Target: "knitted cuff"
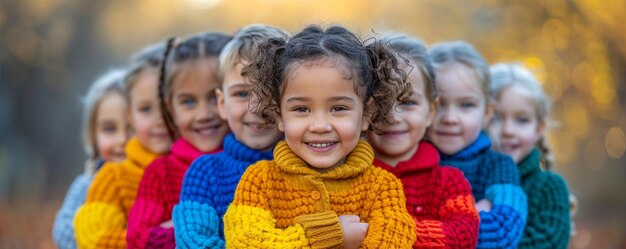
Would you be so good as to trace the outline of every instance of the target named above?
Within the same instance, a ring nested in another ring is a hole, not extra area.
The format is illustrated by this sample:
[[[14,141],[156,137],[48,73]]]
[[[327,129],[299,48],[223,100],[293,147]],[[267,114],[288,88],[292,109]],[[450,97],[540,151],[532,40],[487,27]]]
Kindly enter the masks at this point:
[[[328,211],[324,212],[306,215],[302,215],[295,218],[295,222],[303,226],[304,229],[312,248],[339,248],[343,247],[343,243],[344,241],[342,228],[336,213],[332,211]]]

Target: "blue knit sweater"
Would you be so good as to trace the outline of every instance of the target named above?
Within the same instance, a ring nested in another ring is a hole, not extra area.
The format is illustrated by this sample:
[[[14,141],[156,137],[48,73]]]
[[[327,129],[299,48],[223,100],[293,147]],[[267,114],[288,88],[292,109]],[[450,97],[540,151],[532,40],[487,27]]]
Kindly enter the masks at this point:
[[[73,249],[77,248],[73,222],[77,209],[82,206],[86,199],[88,189],[93,178],[93,175],[89,173],[84,173],[78,176],[77,176],[70,186],[62,205],[56,216],[52,232],[54,241],[58,248],[63,249]],[[92,162],[97,164],[97,169],[102,166],[103,162],[101,160],[96,162]]]
[[[515,164],[510,157],[490,150],[491,143],[486,134],[482,133],[471,145],[454,155],[447,155],[440,153],[442,158],[441,165],[448,165],[461,169],[470,183],[475,200],[488,199],[493,205],[489,212],[482,211],[479,214],[480,218],[479,235],[477,248],[516,248],[523,234],[527,213],[527,199],[520,185],[520,176]]]
[[[273,156],[273,150],[263,151],[254,150],[236,140],[232,132],[224,140],[224,151],[217,154],[201,156],[193,162],[184,177],[179,204],[174,207],[173,216],[176,244],[178,248],[224,248],[224,239],[222,218],[233,199],[236,188],[242,175],[249,166],[261,160],[271,160]]]

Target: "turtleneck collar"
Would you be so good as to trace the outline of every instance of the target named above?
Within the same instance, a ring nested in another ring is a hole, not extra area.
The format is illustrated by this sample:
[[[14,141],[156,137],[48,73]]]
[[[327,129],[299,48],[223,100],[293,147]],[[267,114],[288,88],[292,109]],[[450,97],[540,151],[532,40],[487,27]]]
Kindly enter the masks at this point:
[[[126,153],[127,159],[135,165],[139,166],[141,168],[146,168],[150,163],[156,159],[159,155],[148,150],[142,145],[136,137],[132,137],[127,143],[125,147],[125,151]]]
[[[464,149],[457,153],[453,155],[446,155],[440,152],[441,160],[464,160],[476,157],[478,155],[490,149],[491,145],[491,142],[487,135],[483,132],[481,132],[478,137],[474,142]]]
[[[296,175],[310,175],[322,179],[343,179],[355,177],[363,172],[369,167],[371,166],[374,159],[374,154],[371,146],[364,140],[360,140],[354,149],[347,157],[343,164],[324,172],[319,172],[311,168],[291,150],[285,141],[280,141],[276,146],[274,150],[274,160],[281,171]]]
[[[219,148],[213,151],[205,153],[199,150],[193,145],[191,144],[183,138],[178,138],[172,145],[171,154],[176,158],[181,160],[185,164],[189,165],[198,157],[204,154],[211,154],[219,152],[223,149]]]
[[[518,165],[517,164],[521,177],[523,178],[529,175],[534,172],[542,170],[540,168],[540,164],[541,154],[537,148],[533,148],[528,156],[521,161],[520,161]]]
[[[238,161],[249,162],[255,162],[261,160],[271,159],[273,154],[273,149],[263,151],[250,148],[236,139],[232,132],[225,137],[224,142],[224,152],[233,158]]]
[[[439,162],[439,154],[436,148],[430,143],[425,141],[421,141],[416,152],[411,159],[398,163],[395,168],[377,159],[374,160],[374,165],[375,165],[388,171],[399,177],[405,174],[433,168],[438,166]]]

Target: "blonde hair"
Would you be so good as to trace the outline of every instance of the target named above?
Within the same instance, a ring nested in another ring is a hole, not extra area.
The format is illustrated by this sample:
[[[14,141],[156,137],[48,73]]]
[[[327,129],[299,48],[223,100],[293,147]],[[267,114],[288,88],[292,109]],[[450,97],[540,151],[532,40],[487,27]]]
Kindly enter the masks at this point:
[[[158,70],[163,60],[163,54],[165,47],[164,43],[156,43],[158,44],[151,45],[143,49],[132,57],[128,71],[124,78],[124,83],[127,101],[130,103],[130,91],[134,86],[137,80],[137,76],[142,72],[147,69],[153,69]]]
[[[447,42],[435,44],[431,47],[430,54],[435,69],[442,68],[455,63],[460,63],[470,68],[475,72],[485,96],[485,99],[488,103],[490,94],[489,87],[490,78],[489,65],[483,56],[469,43],[462,41],[454,41],[452,42]]]
[[[124,78],[126,74],[126,71],[122,69],[114,69],[100,76],[96,80],[88,90],[86,95],[82,98],[83,106],[82,139],[84,149],[88,156],[88,160],[86,164],[85,171],[88,174],[93,174],[98,160],[102,156],[98,154],[97,142],[95,136],[95,129],[96,112],[98,107],[108,93],[118,93],[125,97]]]
[[[537,119],[543,124],[547,125],[551,106],[551,100],[544,92],[540,83],[532,73],[518,63],[500,63],[494,65],[490,68],[491,76],[490,90],[491,92],[491,98],[495,100],[504,90],[514,85],[523,87],[531,93],[531,99],[534,104]],[[553,167],[553,158],[550,147],[547,142],[543,133],[536,145],[541,152],[544,169],[549,170]]]
[[[289,33],[283,29],[263,24],[252,24],[238,30],[231,41],[226,44],[219,55],[219,67],[218,74],[219,82],[222,82],[224,77],[239,63],[244,63],[249,64],[254,60],[253,56],[257,53],[258,45],[262,42],[271,38],[277,38],[287,40],[289,37]]]

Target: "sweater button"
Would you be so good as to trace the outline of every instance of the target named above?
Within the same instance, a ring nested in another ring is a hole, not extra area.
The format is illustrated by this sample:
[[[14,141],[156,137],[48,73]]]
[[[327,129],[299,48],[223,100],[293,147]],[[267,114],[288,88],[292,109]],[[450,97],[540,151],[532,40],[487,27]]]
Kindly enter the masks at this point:
[[[313,198],[315,200],[319,200],[321,197],[321,195],[319,191],[312,191],[311,194],[311,198]]]
[[[421,213],[423,210],[424,209],[420,206],[416,206],[415,209],[415,213]]]

